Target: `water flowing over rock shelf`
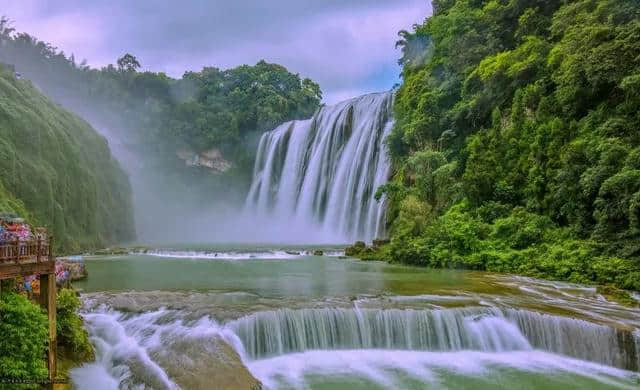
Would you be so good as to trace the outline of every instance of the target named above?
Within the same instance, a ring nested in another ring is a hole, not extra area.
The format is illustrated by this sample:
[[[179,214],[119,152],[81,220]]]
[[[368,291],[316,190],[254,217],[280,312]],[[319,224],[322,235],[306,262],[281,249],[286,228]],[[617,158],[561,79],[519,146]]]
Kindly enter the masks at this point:
[[[589,322],[538,313],[524,310],[489,308],[469,308],[438,310],[426,310],[328,309],[283,310],[260,312],[233,322],[229,326],[238,335],[248,356],[254,360],[288,353],[315,350],[356,349],[375,349],[445,351],[472,350],[486,352],[501,352],[538,349],[629,370],[640,371],[639,337],[632,332],[593,324]]]

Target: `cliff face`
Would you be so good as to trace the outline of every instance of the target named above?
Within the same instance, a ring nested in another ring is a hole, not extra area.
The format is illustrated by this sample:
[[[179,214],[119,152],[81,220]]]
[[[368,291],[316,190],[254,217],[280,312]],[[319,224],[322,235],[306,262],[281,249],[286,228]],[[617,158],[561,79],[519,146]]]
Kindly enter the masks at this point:
[[[200,153],[196,153],[185,149],[180,150],[175,154],[182,160],[184,160],[187,166],[202,167],[209,169],[213,173],[222,173],[232,168],[233,164],[230,162],[224,159],[220,150],[216,148],[213,148]]]
[[[13,72],[0,68],[0,212],[15,212],[25,215],[32,223],[47,226],[56,238],[56,246],[66,251],[74,251],[134,239],[134,230],[130,184],[127,177],[112,156],[106,140],[95,132],[88,123],[57,105],[44,96],[27,80],[17,79]]]

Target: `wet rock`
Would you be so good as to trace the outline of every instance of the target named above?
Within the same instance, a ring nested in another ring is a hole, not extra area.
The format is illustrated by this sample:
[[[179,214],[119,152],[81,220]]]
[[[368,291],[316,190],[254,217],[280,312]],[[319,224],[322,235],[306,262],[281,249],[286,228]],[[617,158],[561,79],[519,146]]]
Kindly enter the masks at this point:
[[[633,297],[628,291],[622,290],[610,285],[605,285],[596,287],[596,292],[602,295],[608,300],[615,302],[628,307],[636,307],[640,306],[640,302],[633,298]]]
[[[220,389],[245,389],[250,390],[262,388],[260,382],[254,378],[242,362],[236,351],[224,340],[217,336],[211,335],[207,337],[177,337],[169,335],[163,342],[163,348],[155,351],[151,354],[152,358],[161,366],[174,383],[184,389],[211,389],[213,384]]]
[[[76,281],[84,279],[88,276],[84,261],[82,257],[73,256],[68,258],[60,258],[56,259],[56,274],[61,275],[65,271],[69,271],[69,281]],[[66,282],[61,280],[58,282]]]
[[[638,350],[640,346],[640,340],[637,339],[634,333],[628,330],[617,329],[616,334],[618,343],[622,348],[623,353],[621,353],[622,365],[620,367],[630,371],[640,371],[640,350]]]
[[[361,241],[357,241],[351,246],[346,248],[345,251],[345,255],[348,256],[352,257],[356,257],[360,254],[366,249],[366,245],[365,242]]]
[[[323,256],[324,254],[325,253],[321,250],[314,250],[313,253],[314,256]]]
[[[97,250],[92,254],[101,256],[108,255],[125,255],[130,253],[132,251],[128,248],[117,247],[115,248],[106,248],[98,250]]]
[[[374,239],[372,243],[372,246],[375,248],[379,248],[391,242],[390,241],[389,239]]]
[[[193,167],[203,167],[208,169],[213,173],[223,173],[233,167],[233,164],[229,161],[223,158],[221,150],[217,148],[213,148],[206,151],[198,153],[185,149],[178,150],[176,153],[177,157],[184,160],[186,166]]]

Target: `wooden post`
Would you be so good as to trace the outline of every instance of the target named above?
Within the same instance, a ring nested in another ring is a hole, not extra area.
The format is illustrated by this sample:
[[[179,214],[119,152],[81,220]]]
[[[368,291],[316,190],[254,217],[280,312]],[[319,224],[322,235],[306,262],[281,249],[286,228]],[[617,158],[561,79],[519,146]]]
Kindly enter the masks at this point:
[[[49,236],[49,240],[48,257],[49,261],[54,261],[53,252],[53,236]]]
[[[55,273],[48,274],[42,274],[40,277],[40,304],[48,311],[49,337],[48,361],[49,373],[49,378],[52,382],[56,376],[56,354],[57,346],[56,323],[56,282]]]
[[[19,238],[16,237],[15,241],[14,258],[15,263],[17,264],[19,263],[20,251],[19,242]]]
[[[37,262],[40,263],[41,259],[41,238],[42,237],[38,236],[37,243],[37,249],[36,247],[37,252],[36,257],[37,255]]]

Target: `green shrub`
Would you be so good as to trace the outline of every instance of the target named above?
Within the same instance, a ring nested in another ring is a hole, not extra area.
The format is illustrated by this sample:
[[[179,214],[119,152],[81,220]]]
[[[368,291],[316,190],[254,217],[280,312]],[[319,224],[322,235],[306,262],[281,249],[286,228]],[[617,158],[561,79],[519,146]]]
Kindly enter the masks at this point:
[[[467,202],[461,202],[423,228],[419,235],[393,232],[389,244],[377,249],[374,257],[390,259],[394,261],[440,268],[457,268],[506,273],[516,273],[535,277],[583,283],[611,284],[620,288],[640,290],[640,263],[610,255],[606,251],[607,247],[589,240],[575,238],[569,229],[558,227],[547,217],[527,212],[522,208],[516,207],[505,215],[501,205],[497,214],[485,207],[483,211],[484,215],[504,215],[498,218],[477,218]],[[493,220],[491,224],[482,220]]]
[[[83,327],[83,319],[77,314],[77,310],[81,307],[81,302],[73,289],[62,289],[58,292],[57,301],[57,325],[58,341],[61,347],[66,348],[73,353],[74,359],[86,361],[93,359],[93,349],[89,341],[87,332]]]
[[[32,303],[27,298],[14,293],[3,293],[0,299],[0,378],[15,379],[47,379],[48,373],[45,356],[48,339],[48,329],[47,316],[40,307]],[[37,386],[24,386],[24,388],[37,388]]]

